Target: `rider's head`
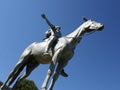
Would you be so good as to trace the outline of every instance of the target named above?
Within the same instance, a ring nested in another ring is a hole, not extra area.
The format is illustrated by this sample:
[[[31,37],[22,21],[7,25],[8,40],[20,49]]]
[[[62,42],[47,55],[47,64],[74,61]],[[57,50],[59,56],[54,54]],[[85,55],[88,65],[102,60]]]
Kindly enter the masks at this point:
[[[55,30],[60,30],[62,28],[59,26],[55,26]]]

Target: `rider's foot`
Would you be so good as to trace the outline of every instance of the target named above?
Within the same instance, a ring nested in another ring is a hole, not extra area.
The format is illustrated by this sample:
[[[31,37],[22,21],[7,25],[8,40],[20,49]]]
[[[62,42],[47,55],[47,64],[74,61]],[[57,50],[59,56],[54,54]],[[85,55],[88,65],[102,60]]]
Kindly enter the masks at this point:
[[[68,74],[63,70],[65,69],[62,69],[61,74],[62,76],[67,77],[68,77]]]

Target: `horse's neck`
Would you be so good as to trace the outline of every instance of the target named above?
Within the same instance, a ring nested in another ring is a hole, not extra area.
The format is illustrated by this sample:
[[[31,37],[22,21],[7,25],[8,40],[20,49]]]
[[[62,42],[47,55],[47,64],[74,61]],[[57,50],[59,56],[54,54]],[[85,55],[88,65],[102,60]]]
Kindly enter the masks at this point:
[[[69,43],[74,47],[79,43],[82,38],[82,37],[84,34],[84,28],[81,24],[81,26],[79,26],[76,30],[69,34],[65,36]]]

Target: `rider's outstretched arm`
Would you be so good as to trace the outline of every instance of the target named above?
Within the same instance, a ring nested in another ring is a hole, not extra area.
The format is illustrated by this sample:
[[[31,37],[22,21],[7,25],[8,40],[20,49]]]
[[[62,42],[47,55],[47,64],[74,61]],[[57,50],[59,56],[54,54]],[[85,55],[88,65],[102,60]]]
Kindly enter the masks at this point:
[[[45,20],[50,27],[53,31],[54,33],[55,31],[55,26],[49,21],[45,15],[46,14],[43,14],[41,15],[44,20],[45,18]]]

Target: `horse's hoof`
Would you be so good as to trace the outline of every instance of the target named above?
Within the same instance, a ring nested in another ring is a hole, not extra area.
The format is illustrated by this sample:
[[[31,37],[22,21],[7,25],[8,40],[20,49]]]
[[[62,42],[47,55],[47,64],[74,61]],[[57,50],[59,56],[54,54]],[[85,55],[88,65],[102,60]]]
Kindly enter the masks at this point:
[[[3,90],[4,86],[2,85],[0,88],[0,90]]]

